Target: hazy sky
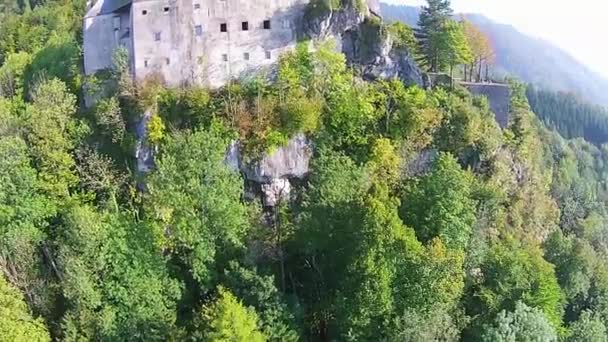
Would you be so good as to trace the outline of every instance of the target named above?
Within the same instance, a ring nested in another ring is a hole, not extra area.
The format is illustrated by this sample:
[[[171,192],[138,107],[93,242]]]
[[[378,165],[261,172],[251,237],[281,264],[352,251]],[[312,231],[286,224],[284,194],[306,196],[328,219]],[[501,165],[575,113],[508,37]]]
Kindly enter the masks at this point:
[[[452,0],[452,7],[457,12],[470,12],[481,13],[496,21],[511,24],[521,31],[530,35],[546,39],[559,46],[594,70],[599,72],[608,78],[608,0],[461,0]],[[381,0],[386,2],[395,4],[418,5],[426,3],[422,0]]]

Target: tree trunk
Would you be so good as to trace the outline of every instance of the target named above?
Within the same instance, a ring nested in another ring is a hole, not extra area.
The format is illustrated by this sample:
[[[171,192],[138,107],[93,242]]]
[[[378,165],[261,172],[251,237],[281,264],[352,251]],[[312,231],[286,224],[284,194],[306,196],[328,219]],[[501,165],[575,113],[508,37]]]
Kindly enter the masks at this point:
[[[454,64],[450,63],[450,86],[452,90],[454,87],[453,70],[453,65]]]

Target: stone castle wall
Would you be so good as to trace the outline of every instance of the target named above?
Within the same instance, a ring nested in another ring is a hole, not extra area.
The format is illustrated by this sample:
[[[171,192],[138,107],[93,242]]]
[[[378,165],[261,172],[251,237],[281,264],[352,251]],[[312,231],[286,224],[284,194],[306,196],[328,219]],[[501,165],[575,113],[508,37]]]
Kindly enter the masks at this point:
[[[121,7],[120,0],[99,0],[89,11],[84,21],[84,39],[85,73],[90,74],[111,67],[112,56],[116,48],[121,45],[129,50],[132,71],[136,79],[142,79],[153,74],[160,74],[169,85],[201,84],[212,87],[219,87],[231,79],[256,74],[276,62],[281,54],[296,45],[299,22],[309,0],[268,0],[262,1],[238,0],[136,0]]]
[[[132,9],[133,45],[133,70],[136,78],[142,79],[151,74],[156,73],[163,75],[167,83],[172,85],[189,84],[203,84],[213,87],[221,86],[232,78],[238,78],[252,74],[276,62],[281,53],[296,46],[297,23],[308,0],[279,0],[261,1],[239,0],[174,0],[164,1],[134,1]]]

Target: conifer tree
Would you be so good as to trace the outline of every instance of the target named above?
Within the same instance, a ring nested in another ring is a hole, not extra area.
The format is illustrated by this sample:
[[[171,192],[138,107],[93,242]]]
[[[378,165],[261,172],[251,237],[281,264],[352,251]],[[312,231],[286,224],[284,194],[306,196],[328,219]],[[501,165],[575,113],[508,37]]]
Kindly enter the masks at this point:
[[[450,18],[453,13],[449,0],[428,0],[428,5],[422,7],[418,24],[419,28],[416,32],[416,35],[419,40],[420,47],[420,51],[423,57],[419,63],[433,72],[440,72],[446,65],[444,60],[442,60],[442,56],[445,56],[446,48],[446,23],[450,21]]]

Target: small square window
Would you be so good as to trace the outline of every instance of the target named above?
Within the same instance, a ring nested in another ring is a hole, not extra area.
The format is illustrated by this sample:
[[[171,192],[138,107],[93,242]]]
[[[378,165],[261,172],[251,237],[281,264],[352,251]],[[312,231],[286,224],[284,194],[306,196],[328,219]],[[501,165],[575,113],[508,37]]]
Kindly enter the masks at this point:
[[[266,58],[267,59],[271,59],[272,57],[271,51],[267,51],[265,52]]]
[[[165,61],[168,66],[170,63],[170,59],[168,58],[167,57]]]
[[[195,35],[198,36],[202,36],[203,30],[202,25],[196,25],[195,28]]]
[[[264,20],[263,23],[263,28],[268,30],[271,29],[271,21],[269,20]]]
[[[142,10],[142,15],[147,15],[148,11],[147,13],[147,10]]]
[[[243,31],[247,31],[249,30],[249,26],[248,22],[242,22],[242,29]]]
[[[225,62],[229,61],[228,60],[228,56],[227,54],[223,54],[222,56],[222,60]]]
[[[244,52],[244,58],[245,60],[249,60],[250,58],[250,54],[246,52],[245,54]]]
[[[170,8],[168,7],[164,7],[163,10],[166,14],[167,13],[170,11]]]
[[[161,32],[155,32],[154,35],[154,41],[160,41],[161,39]]]
[[[223,32],[227,32],[227,24],[225,23],[221,23],[220,26],[220,31]]]
[[[195,3],[197,4],[194,4],[194,9],[200,9],[200,7],[201,7],[199,3]]]

